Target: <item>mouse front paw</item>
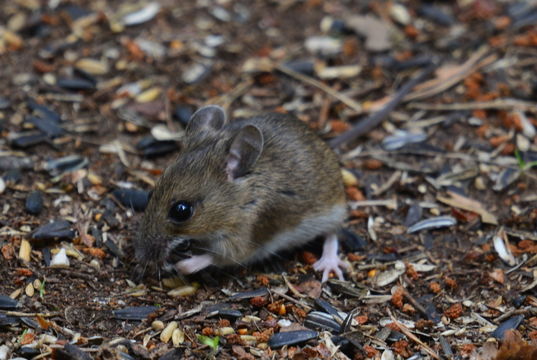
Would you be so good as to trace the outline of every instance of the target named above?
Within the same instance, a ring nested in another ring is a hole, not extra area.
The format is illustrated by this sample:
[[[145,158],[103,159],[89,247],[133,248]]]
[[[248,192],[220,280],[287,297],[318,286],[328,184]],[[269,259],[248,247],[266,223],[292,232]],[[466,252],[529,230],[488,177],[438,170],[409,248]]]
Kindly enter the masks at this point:
[[[348,267],[348,265],[337,257],[338,256],[334,256],[328,257],[322,256],[318,261],[313,264],[313,268],[317,271],[322,271],[322,281],[323,283],[327,281],[331,272],[334,272],[340,280],[344,280],[343,270],[346,270]]]
[[[213,256],[206,254],[204,255],[197,255],[180,261],[175,264],[176,269],[183,274],[191,274],[199,271],[213,264]]]

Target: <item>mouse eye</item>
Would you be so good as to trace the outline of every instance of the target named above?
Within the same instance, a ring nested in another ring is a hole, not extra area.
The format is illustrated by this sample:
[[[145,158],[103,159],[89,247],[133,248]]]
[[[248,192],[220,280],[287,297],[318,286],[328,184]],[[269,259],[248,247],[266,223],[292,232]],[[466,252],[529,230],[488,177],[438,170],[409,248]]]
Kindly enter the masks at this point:
[[[193,208],[191,204],[185,201],[181,200],[173,204],[169,212],[169,218],[173,221],[179,223],[183,222],[191,218],[193,212]]]

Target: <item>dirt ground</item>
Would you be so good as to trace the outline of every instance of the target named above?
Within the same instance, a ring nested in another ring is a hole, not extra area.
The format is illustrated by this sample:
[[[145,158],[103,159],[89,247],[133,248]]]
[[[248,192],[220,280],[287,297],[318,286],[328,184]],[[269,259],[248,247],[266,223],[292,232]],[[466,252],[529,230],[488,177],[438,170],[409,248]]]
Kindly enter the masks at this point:
[[[114,1],[17,0],[0,2],[0,260],[0,359],[177,359],[181,358],[294,359],[537,359],[537,77],[537,4],[530,1],[463,0],[453,1],[396,1],[294,0],[276,1],[218,0],[138,2]],[[312,266],[320,254],[320,241],[246,268],[209,269],[185,278],[164,272],[140,277],[132,246],[149,192],[162,172],[178,153],[184,128],[193,110],[205,104],[220,104],[232,119],[265,112],[291,113],[304,121],[334,148],[341,162],[349,211],[341,236],[341,256],[349,265],[344,282],[334,278],[323,284]]]

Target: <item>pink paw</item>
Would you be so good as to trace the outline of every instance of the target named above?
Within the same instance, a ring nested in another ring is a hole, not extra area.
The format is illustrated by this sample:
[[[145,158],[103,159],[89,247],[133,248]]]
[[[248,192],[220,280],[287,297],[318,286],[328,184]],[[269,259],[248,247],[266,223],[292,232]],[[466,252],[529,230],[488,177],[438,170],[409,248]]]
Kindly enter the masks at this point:
[[[313,264],[313,268],[317,271],[323,271],[322,278],[323,283],[327,281],[329,276],[331,272],[334,272],[340,280],[344,280],[344,276],[342,270],[348,269],[348,265],[337,257],[328,257],[322,256],[318,261]]]
[[[175,266],[178,271],[184,274],[191,274],[199,271],[213,264],[213,259],[211,255],[205,254],[203,255],[197,255],[187,259],[182,260],[176,263]]]

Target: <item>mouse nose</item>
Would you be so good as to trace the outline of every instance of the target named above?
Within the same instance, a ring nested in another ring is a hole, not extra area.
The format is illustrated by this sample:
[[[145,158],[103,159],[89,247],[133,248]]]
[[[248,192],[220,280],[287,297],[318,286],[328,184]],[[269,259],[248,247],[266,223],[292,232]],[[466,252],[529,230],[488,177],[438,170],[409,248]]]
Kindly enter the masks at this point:
[[[169,253],[167,258],[167,262],[174,263],[178,261],[182,260],[191,256],[190,251],[192,241],[189,239],[178,239],[172,241],[169,246]]]

